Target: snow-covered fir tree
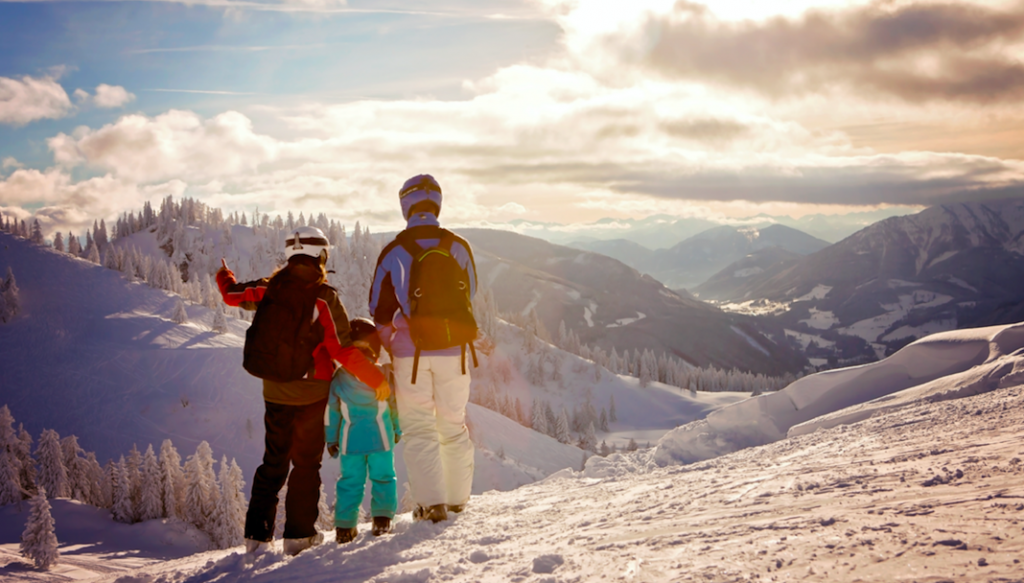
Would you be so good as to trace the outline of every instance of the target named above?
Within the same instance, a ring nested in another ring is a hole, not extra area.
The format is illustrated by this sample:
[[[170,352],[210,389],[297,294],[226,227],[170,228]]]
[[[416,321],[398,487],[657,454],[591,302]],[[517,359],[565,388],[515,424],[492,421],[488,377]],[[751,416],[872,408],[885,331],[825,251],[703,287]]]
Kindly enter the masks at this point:
[[[185,309],[184,302],[180,299],[178,299],[175,304],[171,318],[176,324],[183,324],[188,322],[188,315]]]
[[[62,458],[65,468],[68,481],[68,494],[70,498],[88,503],[92,496],[83,450],[78,443],[77,436],[71,435],[61,439]]]
[[[0,303],[0,322],[6,323],[11,321],[20,311],[20,304],[19,289],[12,269],[9,265],[4,278],[0,284],[0,296],[2,296],[2,303]]]
[[[159,461],[161,478],[160,484],[163,510],[163,516],[167,518],[186,518],[182,504],[184,491],[184,474],[181,467],[181,458],[170,439],[166,439],[162,442]]]
[[[134,522],[135,512],[131,494],[131,485],[124,456],[122,455],[117,463],[112,466],[110,476],[110,481],[112,485],[112,499],[111,514],[114,521],[129,524]]]
[[[244,484],[241,480],[241,470],[233,471],[238,466],[233,462],[230,467],[225,456],[223,456],[220,465],[219,479],[221,491],[220,496],[209,523],[208,533],[217,548],[224,549],[242,544],[245,518],[245,502],[242,490]]]
[[[19,423],[18,439],[14,446],[14,452],[20,463],[20,475],[22,488],[26,493],[31,494],[35,492],[37,481],[36,461],[31,455],[33,440],[31,436],[23,426]]]
[[[142,465],[140,472],[140,488],[138,514],[138,519],[142,521],[160,518],[164,516],[162,492],[162,478],[160,467],[151,444],[149,444],[143,456]]]
[[[65,252],[65,247],[62,233],[58,231],[55,235],[54,238],[53,246],[55,250],[62,253]]]
[[[69,233],[67,239],[67,252],[72,255],[77,257],[82,253],[82,249],[77,237],[70,232]]]
[[[536,431],[543,434],[548,434],[549,431],[546,416],[544,412],[544,409],[541,403],[535,401],[531,409],[531,427]]]
[[[48,569],[59,561],[58,541],[55,532],[55,523],[51,513],[51,507],[47,499],[47,494],[44,487],[40,486],[37,492],[31,500],[31,510],[21,537],[20,552],[22,556],[31,560],[37,568]]]
[[[568,415],[565,409],[563,408],[558,415],[555,427],[554,437],[561,443],[569,443],[571,440]]]
[[[99,508],[109,508],[112,503],[112,490],[109,479],[103,469],[98,462],[94,452],[87,452],[85,461],[87,478],[89,482],[90,498],[89,503]]]
[[[206,441],[202,441],[193,455],[189,456],[185,464],[185,477],[184,512],[186,520],[201,530],[206,531],[219,497],[213,465],[212,451]]]
[[[42,432],[36,454],[39,464],[39,472],[37,476],[38,487],[45,489],[51,498],[67,498],[69,494],[69,483],[66,469],[63,460],[63,454],[59,440],[59,436],[55,430],[47,429]]]
[[[24,493],[21,487],[19,473],[19,464],[13,453],[6,448],[0,447],[0,506],[13,505],[17,505],[19,512]]]
[[[133,512],[132,522],[138,522],[140,519],[141,502],[142,470],[142,456],[138,449],[134,443],[126,459],[123,477],[128,484]]]
[[[228,326],[226,316],[223,307],[217,307],[214,311],[213,319],[211,327],[212,331],[218,334],[223,334],[228,332]]]

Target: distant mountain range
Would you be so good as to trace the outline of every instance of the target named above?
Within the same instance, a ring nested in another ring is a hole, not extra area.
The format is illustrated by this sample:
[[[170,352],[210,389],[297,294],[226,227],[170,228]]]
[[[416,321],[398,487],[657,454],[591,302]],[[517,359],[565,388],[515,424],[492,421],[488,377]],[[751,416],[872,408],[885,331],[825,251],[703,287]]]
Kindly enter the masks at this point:
[[[755,313],[775,312],[771,320],[780,323],[810,356],[836,360],[881,357],[918,338],[937,331],[1020,320],[1024,309],[1024,199],[977,203],[963,203],[937,206],[910,216],[888,218],[860,231],[838,243],[804,257],[764,250],[730,265],[693,290],[702,298],[733,304],[730,308]]]
[[[617,260],[600,254],[565,247],[507,231],[480,229],[458,229],[473,245],[481,282],[492,288],[501,311],[525,313],[533,307],[548,331],[555,333],[562,322],[579,336],[581,341],[609,351],[613,348],[650,349],[679,357],[694,365],[743,370],[774,375],[800,370],[807,362],[785,339],[781,328],[773,329],[748,316],[726,313],[711,305],[673,292],[656,280]]]
[[[654,215],[641,219],[621,219],[605,218],[591,223],[566,225],[555,223],[517,219],[504,224],[494,224],[494,228],[514,231],[563,245],[575,242],[591,242],[618,239],[624,239],[652,250],[669,248],[708,229],[723,226],[762,228],[777,224],[793,228],[828,242],[836,242],[871,224],[890,217],[917,213],[919,208],[907,207],[890,207],[883,209],[852,213],[828,215],[822,214],[808,215],[799,218],[762,214],[726,222],[700,218],[681,217],[663,214]]]
[[[703,231],[667,249],[651,250],[625,239],[593,241],[575,241],[571,246],[603,254],[615,258],[640,271],[650,275],[670,288],[683,288],[691,290],[728,265],[760,250],[774,248],[797,255],[807,255],[827,247],[829,243],[792,228],[776,224],[762,228],[721,226]]]

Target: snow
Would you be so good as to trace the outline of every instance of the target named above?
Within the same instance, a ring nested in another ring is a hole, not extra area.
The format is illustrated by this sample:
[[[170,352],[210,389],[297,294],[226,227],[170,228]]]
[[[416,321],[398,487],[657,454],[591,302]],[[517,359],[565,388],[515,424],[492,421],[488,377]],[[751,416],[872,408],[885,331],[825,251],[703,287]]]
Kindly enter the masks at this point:
[[[36,571],[16,553],[28,508],[0,507],[0,580],[161,582],[318,581],[426,582],[431,581],[732,581],[773,580],[844,581],[1019,581],[1024,481],[1024,323],[932,334],[877,363],[809,375],[778,392],[750,398],[734,393],[691,394],[655,382],[641,389],[638,379],[605,374],[595,382],[585,361],[558,351],[551,352],[565,380],[530,384],[515,373],[507,390],[526,400],[539,397],[570,408],[588,393],[599,406],[614,394],[620,421],[598,439],[663,434],[654,449],[589,458],[581,472],[582,451],[526,429],[488,409],[470,406],[469,416],[477,453],[477,487],[466,511],[441,524],[413,523],[408,513],[398,515],[392,535],[371,537],[364,522],[354,543],[338,547],[328,531],[325,543],[294,557],[284,557],[278,541],[267,555],[248,562],[239,548],[204,552],[206,536],[177,521],[152,520],[133,525],[113,523],[108,512],[66,500],[51,500],[61,558],[52,571]],[[215,335],[203,326],[211,311],[190,304],[190,324],[176,327],[169,319],[175,297],[123,280],[116,273],[0,235],[0,266],[12,265],[24,294],[23,315],[0,329],[0,380],[14,416],[37,435],[43,426],[78,435],[83,448],[125,453],[128,445],[172,437],[184,454],[191,439],[209,439],[216,455],[237,457],[249,476],[262,447],[259,423],[250,435],[244,420],[262,414],[258,385],[241,372],[238,342],[246,323],[229,319],[229,334]],[[525,357],[512,327],[502,324],[496,349],[508,358]],[[921,295],[911,306],[939,300]]]
[[[971,285],[962,279],[954,276],[949,276],[946,280],[958,286],[976,293],[979,291],[975,287]]]
[[[609,328],[625,326],[646,318],[645,314],[641,312],[636,312],[638,317],[632,318],[624,318],[616,320],[617,321],[613,323],[605,326]]]
[[[592,319],[593,314],[592,313],[590,307],[584,307],[584,318],[588,326],[589,327],[593,327],[594,323]]]
[[[823,311],[812,307],[810,310],[810,318],[798,321],[812,328],[823,330],[827,330],[839,322],[838,317],[837,319],[832,311]]]
[[[905,337],[911,335],[880,337],[891,327],[915,310],[941,306],[953,300],[951,296],[923,290],[915,290],[912,294],[899,295],[897,303],[880,305],[886,312],[880,315],[857,322],[847,327],[838,329],[841,334],[861,337],[875,348],[880,359],[884,356],[885,346],[877,343],[888,338],[896,338]],[[930,322],[924,330],[941,330],[948,329]],[[900,280],[889,280],[891,282]]]
[[[789,304],[784,302],[774,302],[762,299],[739,302],[718,303],[711,302],[723,311],[756,316],[781,314],[787,312],[790,308]]]
[[[787,337],[791,337],[797,340],[800,344],[802,349],[806,350],[811,341],[815,342],[819,346],[829,348],[833,347],[835,343],[834,341],[828,340],[820,336],[796,331],[785,328],[784,332]]]
[[[794,299],[793,302],[816,300],[824,299],[833,288],[829,286],[818,283],[811,291],[804,295]]]
[[[915,339],[942,331],[953,330],[957,329],[957,321],[955,317],[951,319],[942,319],[934,320],[918,326],[903,326],[881,337],[880,340],[887,342],[910,337]]]
[[[715,457],[744,448],[773,442],[785,438],[790,428],[818,417],[967,370],[984,362],[1024,347],[1024,324],[939,333],[916,341],[885,360],[860,366],[817,373],[800,379],[778,392],[761,395],[712,412],[706,418],[671,431],[659,442],[655,458],[660,464],[689,463]]]
[[[734,271],[733,276],[735,278],[744,278],[759,274],[764,272],[764,269],[760,267],[751,267]]]
[[[752,346],[764,354],[769,356],[769,352],[762,346],[753,338],[743,331],[735,326],[729,326],[735,333],[743,338]]]

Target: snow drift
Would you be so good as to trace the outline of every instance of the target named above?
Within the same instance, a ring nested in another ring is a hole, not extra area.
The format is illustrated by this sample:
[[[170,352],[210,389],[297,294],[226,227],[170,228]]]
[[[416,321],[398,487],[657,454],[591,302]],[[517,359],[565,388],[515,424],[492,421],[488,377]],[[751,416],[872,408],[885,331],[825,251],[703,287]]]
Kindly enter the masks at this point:
[[[913,387],[921,387],[939,379],[945,381],[937,385],[948,399],[966,396],[963,385],[970,385],[966,392],[973,394],[998,385],[999,377],[1014,372],[1019,359],[1008,356],[1024,346],[1024,323],[1015,324],[937,333],[912,343],[887,359],[866,365],[817,373],[798,380],[783,390],[751,398],[710,413],[706,418],[675,429],[661,439],[654,454],[654,461],[660,465],[690,463],[720,456],[744,448],[762,445],[822,428],[863,420],[885,407],[892,407],[907,400],[907,396],[885,405],[878,400]],[[915,398],[936,398],[934,393],[918,391]]]

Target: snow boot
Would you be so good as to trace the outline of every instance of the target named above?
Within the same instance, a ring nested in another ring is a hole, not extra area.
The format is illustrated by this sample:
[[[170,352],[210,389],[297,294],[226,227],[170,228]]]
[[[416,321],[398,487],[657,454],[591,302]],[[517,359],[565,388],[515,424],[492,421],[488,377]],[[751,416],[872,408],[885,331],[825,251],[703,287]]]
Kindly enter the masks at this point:
[[[246,554],[253,558],[259,557],[269,551],[271,543],[270,541],[259,541],[252,539],[245,539]]]
[[[447,512],[445,504],[437,504],[429,507],[417,506],[417,507],[413,514],[413,518],[418,521],[425,520],[429,520],[433,523],[435,523],[447,520]]]
[[[296,539],[284,539],[283,546],[284,553],[288,555],[294,556],[307,549],[317,545],[323,541],[323,537],[322,533],[318,532],[312,536]]]
[[[462,512],[466,509],[464,504],[458,504],[456,505],[447,505],[447,511],[451,513],[455,513],[457,514]]]
[[[380,536],[389,533],[391,530],[391,519],[387,517],[373,517],[373,525],[372,532],[373,536]]]
[[[358,532],[357,528],[346,528],[338,527],[336,530],[336,544],[345,544],[353,541],[357,536]]]

